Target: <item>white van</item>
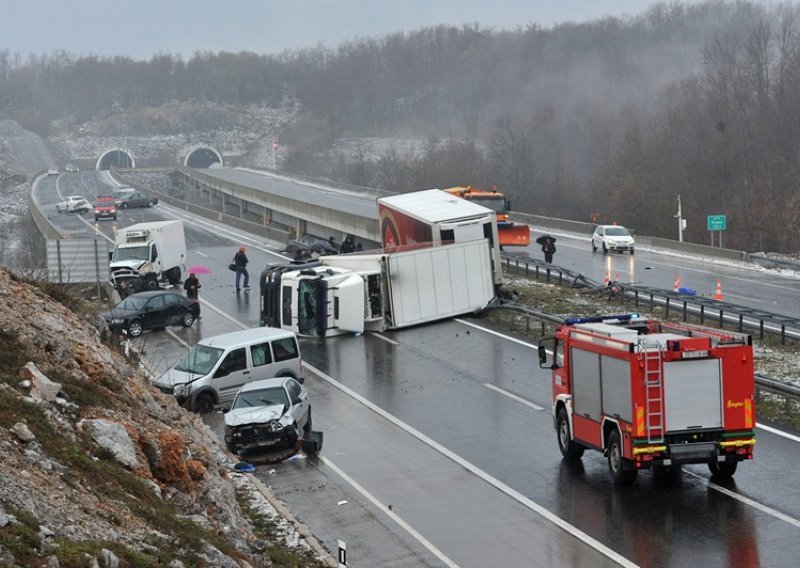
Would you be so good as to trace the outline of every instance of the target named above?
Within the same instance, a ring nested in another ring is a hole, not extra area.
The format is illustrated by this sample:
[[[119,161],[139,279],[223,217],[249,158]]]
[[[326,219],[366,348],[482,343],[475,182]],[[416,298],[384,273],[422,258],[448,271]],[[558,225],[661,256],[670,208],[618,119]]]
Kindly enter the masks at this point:
[[[242,385],[252,381],[276,377],[292,377],[302,384],[302,364],[298,342],[294,332],[273,328],[262,327],[229,333],[203,339],[190,349],[180,363],[154,380],[153,384],[163,392],[174,395],[180,404],[201,413],[209,412],[217,406],[227,408],[232,402],[238,390]]]

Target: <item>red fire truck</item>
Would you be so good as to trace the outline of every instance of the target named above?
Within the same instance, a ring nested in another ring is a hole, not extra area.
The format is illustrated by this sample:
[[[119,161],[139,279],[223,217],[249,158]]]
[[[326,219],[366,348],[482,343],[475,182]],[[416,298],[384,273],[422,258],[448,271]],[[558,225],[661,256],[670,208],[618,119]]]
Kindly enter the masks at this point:
[[[627,485],[634,483],[640,469],[651,467],[662,472],[679,472],[682,464],[707,463],[713,476],[730,477],[735,473],[739,460],[752,459],[755,442],[755,394],[752,340],[749,335],[695,325],[648,319],[634,314],[567,319],[553,337],[539,341],[539,366],[552,368],[553,392],[553,416],[559,447],[565,459],[579,459],[587,448],[599,450],[607,456],[609,470],[616,484]]]

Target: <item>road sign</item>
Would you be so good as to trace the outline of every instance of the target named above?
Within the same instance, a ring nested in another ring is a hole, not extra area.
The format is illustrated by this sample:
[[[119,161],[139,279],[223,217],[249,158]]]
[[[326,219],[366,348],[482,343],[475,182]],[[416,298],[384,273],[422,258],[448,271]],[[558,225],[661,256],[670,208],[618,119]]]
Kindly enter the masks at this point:
[[[707,229],[710,231],[719,231],[726,230],[726,215],[707,215]]]

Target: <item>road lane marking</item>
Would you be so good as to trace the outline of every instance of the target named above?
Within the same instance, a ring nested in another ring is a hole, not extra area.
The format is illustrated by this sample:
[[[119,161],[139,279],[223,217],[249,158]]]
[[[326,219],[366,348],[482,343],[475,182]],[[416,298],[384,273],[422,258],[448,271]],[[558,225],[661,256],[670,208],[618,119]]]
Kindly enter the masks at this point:
[[[208,257],[208,255],[204,253],[199,251],[200,250],[195,250],[195,253],[203,257]]]
[[[379,500],[329,459],[324,456],[318,456],[318,459],[329,467],[380,510],[387,515],[419,542],[447,566],[453,568],[458,568],[458,565],[449,558],[432,543],[394,512],[388,509],[386,505]]]
[[[521,340],[501,333],[478,325],[468,321],[459,318],[455,318],[454,321],[458,322],[465,325],[478,329],[486,333],[497,336],[509,341],[534,349],[538,349],[537,345],[527,342]]]
[[[758,423],[757,422],[756,427],[758,428],[774,434],[791,440],[796,442],[800,442],[800,437],[788,433],[769,426]]]
[[[696,473],[687,470],[686,473],[698,479],[708,487],[743,503],[751,506],[767,514],[796,527],[800,529],[800,520],[793,518],[770,507],[762,504],[710,481]]]
[[[370,335],[383,340],[391,344],[396,346],[400,344],[399,343],[379,333],[375,332],[371,332]]]
[[[554,514],[544,507],[502,482],[493,477],[470,462],[415,429],[351,389],[307,363],[303,366],[316,374],[321,378],[384,418],[402,429],[409,434],[480,478],[516,501],[544,518],[620,565],[629,568],[637,567],[637,565],[615,551]]]
[[[523,398],[519,396],[488,383],[484,383],[485,387],[524,405],[538,411],[544,411],[544,408]]]

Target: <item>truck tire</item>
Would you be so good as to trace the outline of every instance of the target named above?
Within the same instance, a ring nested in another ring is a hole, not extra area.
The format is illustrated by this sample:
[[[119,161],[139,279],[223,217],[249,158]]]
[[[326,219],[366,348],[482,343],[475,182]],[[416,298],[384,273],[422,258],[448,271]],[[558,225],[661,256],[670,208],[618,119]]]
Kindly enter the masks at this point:
[[[209,392],[203,392],[198,395],[195,399],[193,406],[194,411],[200,414],[206,414],[211,412],[214,408],[214,402],[213,398]]]
[[[638,470],[630,464],[630,460],[623,457],[623,449],[620,436],[619,431],[615,429],[610,433],[607,451],[608,468],[615,484],[623,486],[627,486],[634,483],[638,475]]]
[[[709,462],[708,467],[713,477],[721,479],[727,479],[732,477],[735,473],[737,468],[738,462]]]
[[[145,279],[145,288],[148,290],[156,290],[159,288],[159,284],[157,278],[155,277],[149,277]]]
[[[180,267],[175,267],[170,270],[168,280],[171,285],[178,285],[181,281],[181,271]]]
[[[562,407],[558,412],[557,417],[557,438],[560,451],[565,460],[575,460],[579,459],[583,456],[585,448],[581,445],[572,440],[568,417],[566,410]]]

